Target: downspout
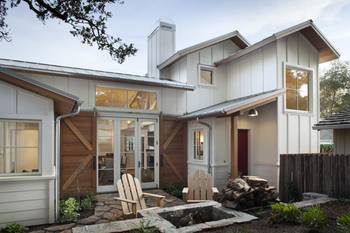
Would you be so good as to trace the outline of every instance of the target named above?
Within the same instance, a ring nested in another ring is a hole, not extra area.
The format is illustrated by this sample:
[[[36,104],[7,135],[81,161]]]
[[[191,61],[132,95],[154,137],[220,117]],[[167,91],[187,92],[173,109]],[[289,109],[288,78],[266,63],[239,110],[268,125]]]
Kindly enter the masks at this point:
[[[55,172],[56,176],[55,183],[55,220],[57,221],[59,217],[59,212],[60,192],[60,124],[62,119],[75,116],[79,114],[80,112],[81,106],[83,102],[81,101],[77,101],[72,112],[60,115],[56,117],[55,124]]]
[[[196,119],[198,123],[207,127],[209,131],[208,142],[208,169],[207,167],[208,171],[208,174],[212,174],[211,157],[211,144],[212,138],[211,140],[212,136],[212,126],[209,124],[205,122],[199,120],[199,117],[196,118]]]

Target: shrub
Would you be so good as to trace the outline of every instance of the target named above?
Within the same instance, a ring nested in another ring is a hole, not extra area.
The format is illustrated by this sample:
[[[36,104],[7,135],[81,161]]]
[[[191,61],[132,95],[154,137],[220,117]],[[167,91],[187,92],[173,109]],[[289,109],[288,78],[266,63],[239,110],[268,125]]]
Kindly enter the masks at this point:
[[[171,184],[168,186],[167,187],[165,191],[173,196],[177,197],[178,198],[182,199],[182,191],[183,187],[181,185]]]
[[[19,224],[15,223],[10,223],[12,224],[8,224],[4,229],[3,227],[2,232],[7,233],[24,233],[26,230],[27,229],[23,226]]]
[[[347,214],[340,216],[337,218],[337,228],[339,232],[344,233],[349,233],[350,231],[350,213],[347,213]]]
[[[63,222],[72,222],[77,221],[79,215],[78,212],[78,204],[75,198],[71,197],[69,198],[61,201],[60,204],[60,221]]]
[[[271,222],[275,224],[276,223],[299,223],[300,221],[301,211],[293,204],[276,203],[272,205],[272,215],[270,219]]]
[[[96,200],[95,194],[93,193],[88,193],[80,202],[80,208],[83,210],[88,210],[93,208],[93,205]]]
[[[311,230],[316,232],[321,230],[325,227],[326,227],[328,223],[328,219],[327,216],[323,210],[318,206],[314,207],[308,208],[304,211],[303,216],[303,223]]]
[[[152,226],[150,226],[150,221],[146,222],[143,220],[140,221],[140,225],[139,227],[136,231],[136,232],[141,233],[156,233],[160,232],[156,227]]]

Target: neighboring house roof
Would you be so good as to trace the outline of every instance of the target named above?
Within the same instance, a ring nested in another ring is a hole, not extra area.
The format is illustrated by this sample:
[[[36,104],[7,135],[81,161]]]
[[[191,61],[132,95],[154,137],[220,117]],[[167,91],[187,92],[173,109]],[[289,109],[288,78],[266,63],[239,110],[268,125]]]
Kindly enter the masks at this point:
[[[6,59],[0,59],[0,67],[9,68],[16,70],[23,71],[27,71],[60,75],[67,76],[74,78],[89,79],[103,81],[111,81],[144,85],[151,86],[163,87],[180,89],[189,90],[193,90],[196,88],[192,85],[180,82],[161,79],[151,78],[151,77],[135,75],[111,72],[80,68],[55,65],[23,61]]]
[[[341,129],[350,128],[350,110],[346,110],[348,111],[344,111],[337,113],[336,113],[324,119],[319,121],[318,123],[313,126],[313,129],[321,130],[324,129]]]
[[[207,117],[215,117],[228,115],[233,114],[237,112],[247,110],[258,107],[271,102],[275,100],[277,97],[285,92],[285,89],[275,89],[275,90],[247,96],[226,101],[186,114],[177,118],[182,119],[193,119]]]
[[[248,41],[237,31],[233,31],[233,32],[214,38],[200,43],[186,48],[178,51],[170,57],[160,64],[158,65],[158,69],[160,70],[171,64],[176,61],[189,54],[202,49],[216,44],[226,40],[231,39],[236,45],[242,49],[246,48],[250,45]]]
[[[320,53],[320,63],[330,61],[339,58],[340,54],[315,25],[311,19],[307,21],[281,31],[276,33],[271,36],[264,39],[242,50],[240,50],[230,56],[215,63],[217,65],[227,63],[244,55],[262,47],[270,43],[282,38],[290,35],[296,32],[301,32],[309,41]]]
[[[65,113],[69,113],[75,110],[82,102],[78,97],[40,82],[36,80],[32,79],[16,73],[6,68],[0,68],[0,80],[32,92],[48,98],[53,99],[54,103],[55,112],[61,114]]]

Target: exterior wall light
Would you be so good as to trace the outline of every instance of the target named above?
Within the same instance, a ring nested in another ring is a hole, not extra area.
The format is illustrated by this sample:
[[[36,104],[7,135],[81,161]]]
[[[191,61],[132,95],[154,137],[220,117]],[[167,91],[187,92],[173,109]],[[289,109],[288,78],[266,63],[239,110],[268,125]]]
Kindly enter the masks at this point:
[[[250,109],[248,113],[248,116],[253,117],[259,116],[258,115],[258,111],[255,109]]]

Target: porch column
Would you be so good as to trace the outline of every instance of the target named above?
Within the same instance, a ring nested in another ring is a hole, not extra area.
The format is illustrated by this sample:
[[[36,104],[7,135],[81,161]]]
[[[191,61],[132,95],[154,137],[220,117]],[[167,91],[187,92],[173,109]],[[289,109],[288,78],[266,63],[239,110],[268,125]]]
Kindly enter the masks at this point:
[[[236,115],[232,115],[231,118],[231,144],[230,142],[231,148],[231,177],[233,177],[234,178],[238,176],[238,131],[237,126],[238,116]]]

